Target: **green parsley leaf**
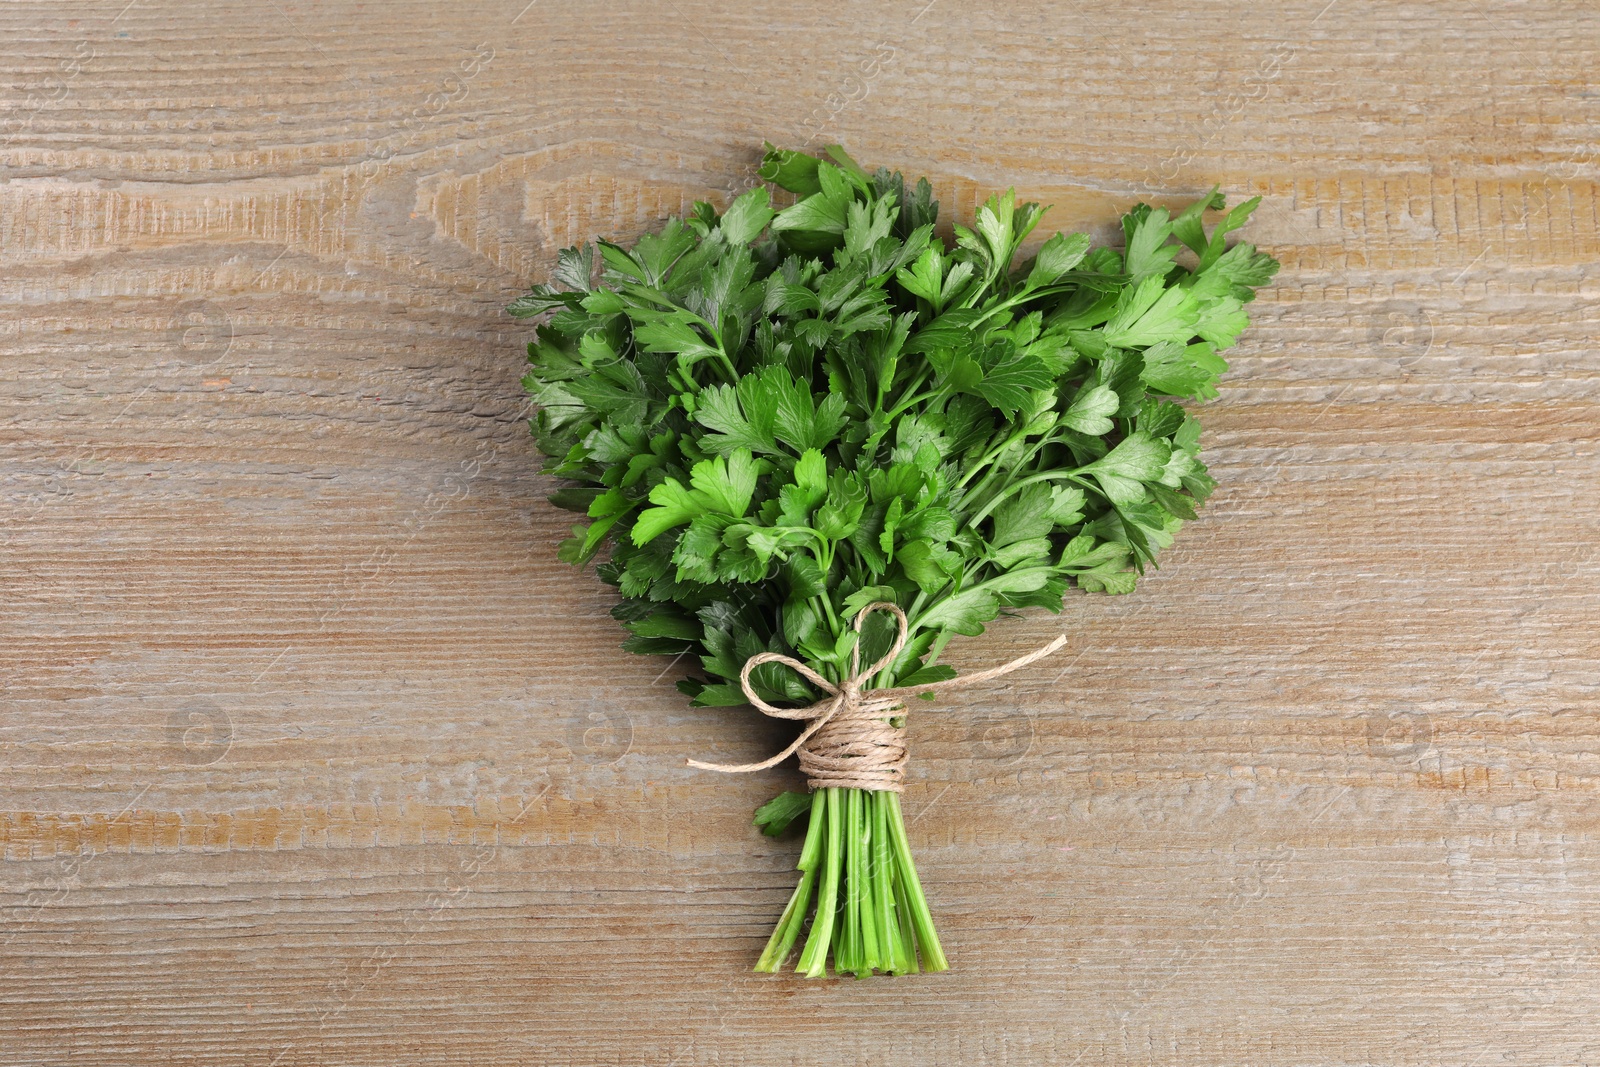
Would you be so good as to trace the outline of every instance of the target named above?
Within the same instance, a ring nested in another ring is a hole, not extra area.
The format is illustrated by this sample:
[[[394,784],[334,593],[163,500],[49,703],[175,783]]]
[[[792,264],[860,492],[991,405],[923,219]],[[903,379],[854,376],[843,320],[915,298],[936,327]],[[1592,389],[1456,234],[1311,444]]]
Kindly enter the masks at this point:
[[[724,239],[732,244],[744,245],[754,240],[764,231],[776,214],[770,207],[770,197],[765,187],[757,186],[744,193],[733,202],[720,220],[719,229]]]
[[[780,794],[757,809],[753,821],[766,836],[780,836],[797,817],[810,811],[812,803],[812,794],[787,791]]]

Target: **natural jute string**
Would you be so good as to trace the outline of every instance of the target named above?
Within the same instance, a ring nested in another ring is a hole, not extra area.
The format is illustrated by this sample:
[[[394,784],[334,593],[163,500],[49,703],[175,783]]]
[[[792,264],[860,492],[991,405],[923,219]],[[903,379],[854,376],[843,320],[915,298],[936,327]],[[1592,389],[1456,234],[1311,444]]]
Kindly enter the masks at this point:
[[[871,680],[898,657],[908,638],[908,619],[896,604],[875,601],[855,616],[853,626],[859,636],[865,616],[876,611],[886,611],[895,617],[899,631],[890,651],[863,672],[860,668],[860,641],[851,651],[850,674],[837,686],[797,659],[769,651],[749,657],[741,672],[740,684],[748,701],[768,716],[810,722],[790,746],[765,761],[739,765],[721,765],[689,760],[692,767],[728,773],[745,773],[773,767],[798,751],[800,766],[812,788],[835,787],[901,792],[907,756],[903,729],[887,721],[913,695],[950,690],[1000,677],[1054,653],[1067,643],[1064,634],[1036,651],[997,667],[929,684],[866,691]],[[783,663],[829,694],[827,698],[804,708],[780,708],[764,702],[752,688],[750,677],[755,667],[768,662]]]

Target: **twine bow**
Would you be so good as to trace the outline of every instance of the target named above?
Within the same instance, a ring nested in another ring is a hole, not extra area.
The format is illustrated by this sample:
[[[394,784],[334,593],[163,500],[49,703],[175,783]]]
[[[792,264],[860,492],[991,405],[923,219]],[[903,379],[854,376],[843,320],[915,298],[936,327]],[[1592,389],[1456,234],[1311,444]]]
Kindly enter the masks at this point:
[[[868,605],[856,615],[852,626],[859,636],[866,616],[879,610],[893,614],[899,631],[889,651],[864,671],[860,669],[860,640],[851,651],[849,675],[837,686],[794,657],[772,652],[759,653],[748,658],[741,671],[740,684],[747,701],[770,717],[809,722],[799,736],[782,751],[761,762],[733,765],[688,760],[693,767],[727,773],[745,773],[771,768],[797,752],[811,788],[840,787],[901,792],[907,756],[903,727],[895,727],[888,719],[910,696],[948,690],[1000,677],[1054,653],[1067,643],[1064,634],[1035,651],[997,667],[933,683],[876,690],[866,689],[873,678],[897,658],[907,643],[909,626],[905,613],[894,603],[876,602]],[[824,699],[803,708],[780,708],[763,701],[753,689],[750,676],[755,668],[770,661],[784,664],[829,694]]]

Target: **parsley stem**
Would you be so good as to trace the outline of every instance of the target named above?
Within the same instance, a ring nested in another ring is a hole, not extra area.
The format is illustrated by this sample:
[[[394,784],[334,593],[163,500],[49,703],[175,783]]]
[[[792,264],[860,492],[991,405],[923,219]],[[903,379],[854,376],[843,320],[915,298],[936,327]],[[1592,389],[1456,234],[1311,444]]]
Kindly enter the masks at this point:
[[[956,485],[956,489],[961,489],[975,476],[983,472],[985,482],[994,472],[989,466],[1001,455],[1015,443],[1026,436],[1026,423],[1015,432],[1010,435],[997,447],[978,460],[968,472]]]
[[[917,373],[915,377],[900,394],[903,399],[887,414],[887,419],[891,421],[909,408],[939,394],[940,390],[932,390],[918,395],[917,390],[921,388],[933,372],[931,364],[926,364]]]
[[[1057,442],[1058,439],[1053,430],[1042,436],[1032,444],[1019,462],[1014,465],[1014,470],[1020,471],[1029,467],[1044,448]]]
[[[1080,477],[1077,471],[1056,471],[1044,472],[1020,479],[1007,485],[998,491],[967,521],[974,526],[988,516],[997,505],[1023,488],[1031,484],[1055,480],[1065,480],[1074,482],[1086,488],[1093,489],[1093,485]]]
[[[872,832],[876,807],[873,791],[856,791],[859,795],[860,807],[857,816],[856,842],[857,852],[857,870],[861,877],[857,892],[862,951],[862,967],[868,975],[883,965],[880,954],[877,915],[875,909],[875,888],[877,877],[871,851],[873,839]]]
[[[846,805],[845,828],[845,859],[847,874],[845,881],[845,911],[844,934],[836,962],[836,968],[840,973],[849,972],[861,977],[864,964],[862,948],[861,893],[864,872],[860,861],[861,817],[861,800],[863,791],[858,789],[844,789]]]
[[[823,840],[822,830],[825,817],[826,797],[823,792],[812,793],[807,834],[797,866],[803,875],[754,970],[770,973],[781,967],[790,954],[808,916]]]
[[[1020,291],[1006,299],[997,303],[990,307],[977,319],[971,324],[975,327],[1001,311],[1038,299],[1043,296],[1051,295],[1055,292],[1065,291],[1068,287],[1048,286],[1037,289],[1030,289],[1024,286]]]
[[[880,967],[894,973],[904,973],[905,961],[903,954],[898,951],[899,936],[894,914],[893,893],[893,868],[886,817],[887,807],[883,791],[869,793],[872,823],[872,853],[871,862]]]
[[[903,880],[899,877],[896,865],[893,890],[899,921],[898,925],[899,941],[898,950],[905,969],[895,973],[918,973],[919,969],[918,964],[916,946],[908,901]]]
[[[940,394],[941,390],[930,390],[924,393],[912,396],[904,401],[887,414],[888,419],[894,419],[907,409],[917,404],[922,403]]]
[[[836,640],[841,631],[840,624],[832,605],[830,598],[820,595],[810,599],[814,607],[820,609],[818,613],[827,623],[833,636]]]
[[[813,792],[812,802],[807,834],[797,866],[799,870],[810,873],[815,873],[819,861],[822,842],[821,830],[824,819],[826,797],[821,792]]]
[[[902,974],[948,969],[923,892],[915,872],[897,793],[826,786],[813,792],[807,834],[797,866],[803,874],[754,969],[770,974],[783,966],[805,929],[808,912],[812,912],[810,930],[795,969],[809,978],[826,975],[830,961],[835,974],[865,978],[877,971]]]
[[[770,973],[775,972],[789,956],[801,930],[810,906],[815,875],[815,871],[805,871],[754,969],[759,972]]]
[[[797,966],[808,977],[819,977],[825,974],[829,949],[832,938],[839,895],[841,872],[841,788],[827,787],[821,790],[826,808],[826,836],[822,847],[823,875],[810,936]]]
[[[910,909],[910,920],[915,929],[925,968],[930,971],[945,971],[949,965],[942,951],[911,855],[898,794],[886,791],[886,797],[890,806],[889,828],[892,836],[897,867]]]

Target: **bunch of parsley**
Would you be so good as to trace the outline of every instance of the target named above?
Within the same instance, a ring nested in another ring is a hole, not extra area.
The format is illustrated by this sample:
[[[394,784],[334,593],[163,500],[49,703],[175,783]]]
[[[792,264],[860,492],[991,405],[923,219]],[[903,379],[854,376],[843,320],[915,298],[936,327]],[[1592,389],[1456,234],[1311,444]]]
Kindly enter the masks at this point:
[[[938,205],[925,178],[908,190],[900,173],[867,173],[836,147],[825,158],[768,148],[760,175],[795,198],[778,211],[764,186],[740,195],[721,215],[707,202],[626,248],[607,241],[561,251],[552,279],[513,302],[513,316],[548,316],[528,349],[535,434],[549,473],[572,482],[550,499],[587,517],[559,552],[574,565],[601,558],[595,571],[622,594],[613,613],[632,634],[624,646],[637,653],[693,656],[703,676],[679,683],[697,706],[745,704],[738,680],[746,659],[766,650],[798,657],[835,682],[848,671],[855,614],[872,601],[893,601],[909,616],[910,641],[877,686],[916,685],[954,676],[937,658],[953,634],[976,635],[1004,610],[1033,606],[1059,611],[1068,588],[1125,594],[1214,487],[1198,454],[1200,425],[1179,401],[1215,397],[1223,357],[1248,322],[1245,306],[1279,265],[1250,245],[1223,240],[1247,220],[1260,198],[1236,206],[1206,231],[1203,213],[1225,207],[1216,190],[1177,215],[1140,203],[1123,217],[1124,249],[1093,248],[1086,234],[1056,234],[1015,265],[1043,209],[993,196],[949,245],[934,232]],[[811,932],[798,969],[823,975],[830,953],[841,974],[946,967],[911,861],[896,793],[825,789],[815,796],[785,793],[757,814],[770,834],[810,811],[801,882],[757,967],[769,971],[784,962],[809,919]],[[804,704],[822,695],[782,665],[762,664],[751,679],[765,701]],[[866,663],[893,637],[874,613],[860,638]]]

